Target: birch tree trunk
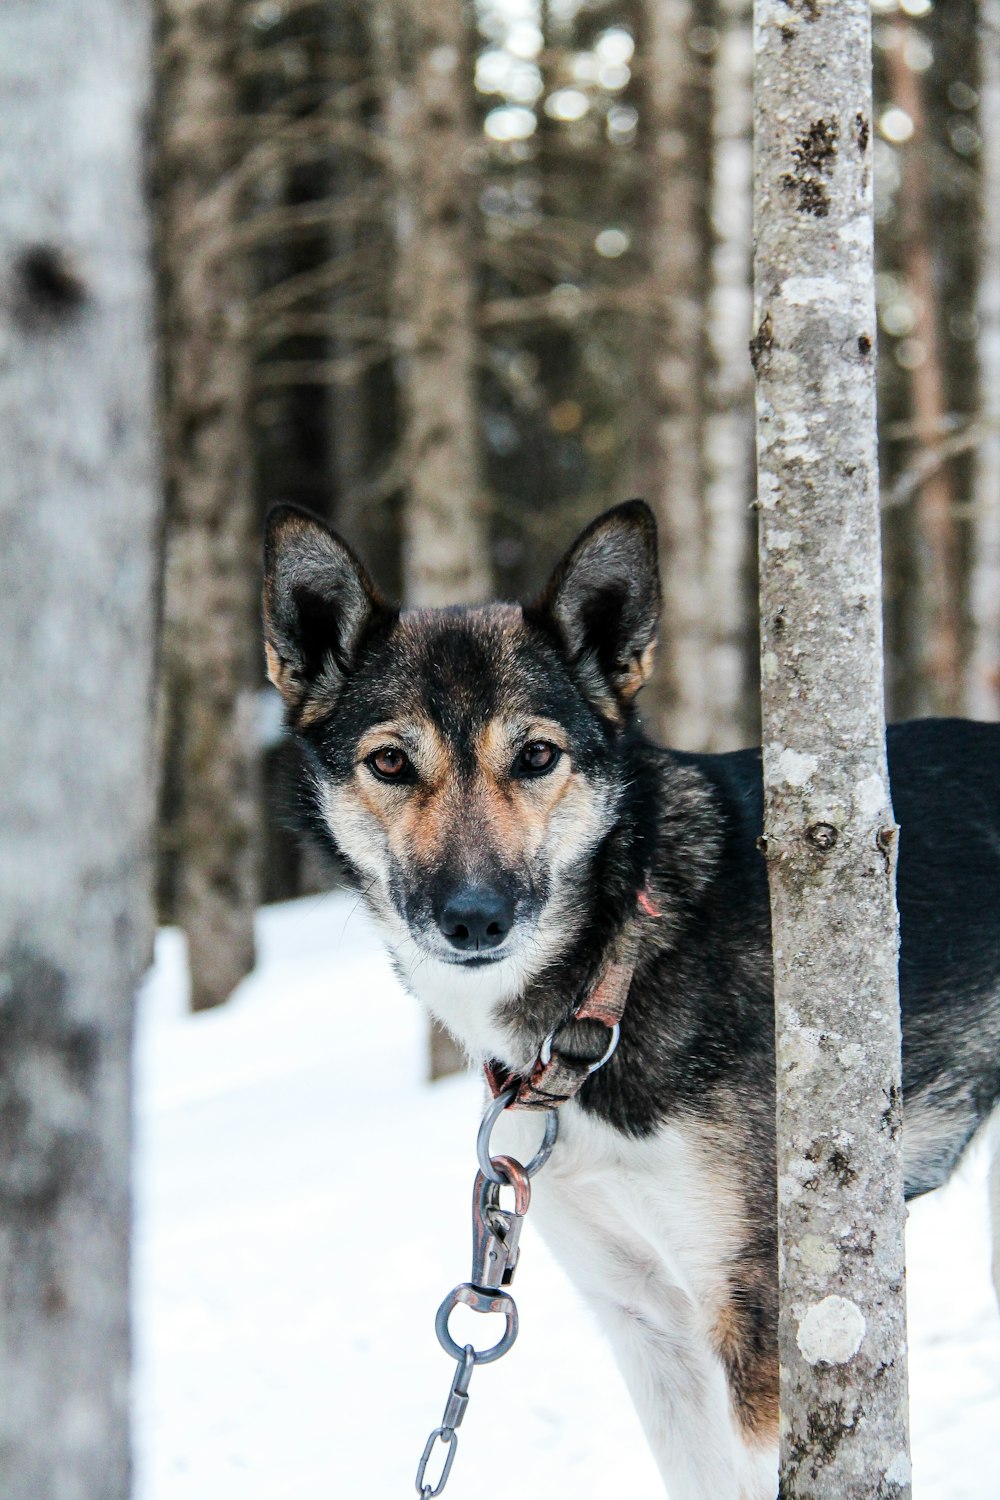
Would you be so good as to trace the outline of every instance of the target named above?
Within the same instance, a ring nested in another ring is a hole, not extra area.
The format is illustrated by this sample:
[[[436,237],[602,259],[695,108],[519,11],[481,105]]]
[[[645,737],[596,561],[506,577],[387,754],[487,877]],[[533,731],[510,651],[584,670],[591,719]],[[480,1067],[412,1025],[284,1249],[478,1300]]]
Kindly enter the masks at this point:
[[[392,167],[395,220],[394,330],[398,347],[408,491],[404,515],[404,580],[406,603],[419,608],[482,601],[491,588],[488,528],[481,486],[478,431],[476,291],[471,199],[475,145],[464,11],[460,0],[379,0],[373,9],[374,36]]]
[[[754,495],[753,377],[747,346],[752,320],[752,0],[720,0],[715,18],[720,38],[711,64],[711,212],[712,244],[706,323],[708,359],[703,446],[705,528],[705,675],[708,719],[706,749],[722,751],[756,743],[759,738],[759,698],[756,669],[757,633],[751,502]]]
[[[705,570],[702,450],[704,377],[706,213],[705,194],[708,98],[705,60],[688,45],[692,29],[702,18],[701,0],[646,0],[643,12],[649,181],[649,224],[650,285],[657,316],[648,349],[651,418],[646,457],[646,496],[658,521],[663,598],[660,647],[656,673],[646,692],[645,708],[654,736],[681,749],[705,749],[710,732],[705,669],[706,639],[704,585]]]
[[[4,639],[0,765],[0,1212],[0,1491],[6,1500],[126,1500],[128,1490],[130,1060],[133,994],[151,949],[151,710],[157,507],[153,470],[150,288],[142,174],[142,128],[151,70],[146,11],[127,0],[6,0],[0,12],[0,414],[5,454],[0,470],[0,626]]]
[[[259,901],[260,751],[256,729],[258,545],[249,438],[250,356],[245,329],[249,288],[248,262],[234,235],[242,217],[239,181],[239,41],[243,7],[234,0],[160,0],[160,203],[159,246],[163,300],[165,423],[169,464],[164,649],[166,720],[173,812],[166,831],[176,871],[175,919],[187,934],[192,1008],[198,1011],[223,1002],[254,965],[253,918]]]
[[[980,405],[989,428],[975,456],[968,592],[970,635],[964,699],[965,712],[980,719],[1000,719],[1000,0],[981,0],[979,32],[980,78],[980,238],[977,301]]]
[[[869,0],[840,0],[834,5],[755,0],[755,357],[757,392],[766,855],[771,893],[776,1011],[781,1403],[781,1494],[784,1500],[870,1500],[909,1496],[901,1148],[901,1099],[895,878],[896,836],[887,779],[882,679],[879,507],[875,418],[875,361]]]

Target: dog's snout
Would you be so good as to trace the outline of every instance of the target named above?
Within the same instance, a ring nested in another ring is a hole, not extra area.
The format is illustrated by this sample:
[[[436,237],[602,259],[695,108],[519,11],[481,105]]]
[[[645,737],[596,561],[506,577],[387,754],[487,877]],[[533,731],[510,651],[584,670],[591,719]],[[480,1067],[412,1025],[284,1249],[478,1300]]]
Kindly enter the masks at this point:
[[[441,909],[439,917],[440,929],[451,945],[461,951],[476,951],[495,948],[504,940],[513,925],[514,915],[514,902],[509,896],[490,887],[470,884],[452,894]]]

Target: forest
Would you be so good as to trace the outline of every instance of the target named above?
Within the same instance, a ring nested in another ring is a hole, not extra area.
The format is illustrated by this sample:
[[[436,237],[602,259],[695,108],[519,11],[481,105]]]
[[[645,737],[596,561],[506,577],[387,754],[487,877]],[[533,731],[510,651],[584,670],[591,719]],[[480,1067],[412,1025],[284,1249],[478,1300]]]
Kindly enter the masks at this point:
[[[777,1067],[778,1238],[750,1234],[726,1273],[733,1300],[711,1355],[757,1420],[746,1320],[760,1309],[732,1266],[780,1260],[781,1496],[909,1500],[896,827],[887,778],[885,721],[1000,718],[1000,0],[7,0],[0,12],[0,611],[5,635],[0,764],[0,1485],[4,1500],[200,1500],[214,1459],[212,1371],[242,1405],[212,1493],[241,1495],[241,1466],[260,1464],[261,1496],[289,1492],[253,1447],[300,1351],[303,1377],[273,1442],[284,1450],[327,1379],[374,1451],[376,1386],[408,1409],[439,1379],[410,1352],[412,1308],[438,1285],[441,1225],[398,1233],[402,1110],[439,1155],[421,1168],[443,1203],[471,1160],[478,1086],[448,1030],[408,1011],[366,918],[357,870],[302,838],[318,783],[264,604],[262,539],[279,506],[317,517],[330,556],[361,559],[380,595],[414,612],[518,599],[570,628],[574,538],[621,501],[644,500],[655,519],[662,604],[655,633],[608,669],[608,744],[633,710],[648,738],[689,758],[763,745],[767,1036]],[[939,1343],[917,1295],[913,1455],[929,1475],[934,1403],[975,1430],[969,1480],[940,1456],[933,1500],[982,1500],[995,1394],[928,1379]],[[538,1371],[515,1387],[535,1452],[583,1493],[633,1484],[633,1500],[660,1492],[631,1410],[608,1406],[629,1458],[602,1471],[549,1409]],[[562,1025],[602,1022],[614,1036],[584,1083],[616,1049],[644,920],[664,917],[647,871],[609,948],[625,976],[617,1016],[580,1006],[544,1037],[539,1066]],[[475,1358],[437,1330],[458,1371],[416,1477],[422,1500],[446,1486]],[[774,1493],[770,1471],[713,1493],[707,1441],[677,1493],[720,1500]],[[1000,1346],[981,1298],[956,1347],[979,1373]],[[324,1414],[316,1410],[298,1482],[304,1496],[327,1485]],[[942,1258],[948,1222],[920,1209],[915,1260]],[[835,1034],[844,1076],[833,1093],[807,1074]],[[571,1386],[598,1355],[573,1332],[559,1375]],[[387,1494],[406,1435],[372,1455]],[[831,1183],[810,1174],[817,1140],[832,1151]],[[580,1410],[596,1430],[604,1407],[580,1383]],[[344,1248],[342,1190],[363,1226]],[[505,1183],[531,1200],[526,1170],[515,1157]],[[371,1338],[357,1307],[386,1292]],[[567,1294],[532,1240],[552,1302]],[[243,1297],[259,1308],[260,1348],[241,1343],[252,1320]],[[340,1302],[326,1298],[329,1263],[343,1266]],[[347,1483],[365,1493],[367,1469],[351,1457]],[[993,1223],[1000,1226],[1000,1165],[992,1166]],[[989,837],[985,801],[967,842]],[[642,529],[633,506],[607,525]],[[988,1070],[988,1034],[967,1051]]]
[[[635,494],[647,498],[660,522],[665,600],[655,678],[643,697],[652,736],[681,749],[722,751],[759,737],[752,344],[751,6],[748,0],[679,0],[622,6],[563,0],[479,4],[207,3],[164,2],[159,13],[155,169],[166,509],[158,884],[160,915],[188,932],[195,1006],[220,1003],[252,965],[252,915],[259,903],[314,889],[329,879],[284,831],[289,768],[258,644],[258,535],[270,504],[291,500],[328,519],[356,549],[388,596],[421,605],[531,596],[546,565],[592,515]],[[997,16],[972,0],[873,3],[879,454],[882,493],[887,716],[1000,715],[1000,432],[1000,264],[996,162]]]

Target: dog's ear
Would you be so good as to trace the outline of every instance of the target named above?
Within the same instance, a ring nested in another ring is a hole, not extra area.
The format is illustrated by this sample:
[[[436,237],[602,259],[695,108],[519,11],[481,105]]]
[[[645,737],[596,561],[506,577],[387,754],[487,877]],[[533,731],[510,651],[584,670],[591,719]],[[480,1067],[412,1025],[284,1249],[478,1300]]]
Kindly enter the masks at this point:
[[[349,676],[362,640],[378,622],[391,620],[395,612],[383,601],[352,551],[321,520],[296,507],[280,504],[269,513],[266,526],[263,613],[268,676],[280,692],[295,726],[302,728],[332,710],[345,678]]]
[[[554,630],[579,681],[602,709],[616,719],[651,674],[661,598],[658,571],[656,522],[646,503],[633,499],[601,515],[580,535],[555,570],[539,599],[525,611],[528,618]]]

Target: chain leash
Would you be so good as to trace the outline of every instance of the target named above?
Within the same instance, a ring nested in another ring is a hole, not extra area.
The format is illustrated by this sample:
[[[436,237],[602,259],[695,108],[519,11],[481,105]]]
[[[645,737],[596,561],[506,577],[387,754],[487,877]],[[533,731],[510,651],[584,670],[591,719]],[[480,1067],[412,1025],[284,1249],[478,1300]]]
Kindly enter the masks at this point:
[[[511,1079],[509,1071],[495,1059],[486,1062],[484,1071],[494,1099],[483,1118],[477,1137],[478,1172],[474,1183],[472,1208],[473,1254],[470,1280],[455,1287],[439,1306],[434,1323],[438,1341],[457,1366],[440,1424],[430,1433],[418,1466],[415,1487],[420,1500],[436,1500],[447,1484],[457,1449],[457,1430],[464,1418],[472,1373],[477,1365],[489,1363],[507,1354],[518,1334],[518,1311],[509,1290],[518,1261],[521,1228],[531,1200],[531,1179],[546,1163],[558,1138],[557,1106],[574,1097],[592,1074],[606,1065],[615,1052],[639,948],[641,923],[638,918],[626,923],[591,989],[544,1041],[534,1063],[524,1078]],[[545,1113],[543,1142],[526,1166],[507,1155],[491,1156],[490,1141],[498,1117],[511,1106]],[[505,1331],[494,1345],[478,1351],[472,1344],[459,1346],[448,1329],[451,1313],[460,1302],[478,1313],[500,1313],[505,1319]],[[562,1052],[558,1043],[564,1027],[580,1021],[600,1022],[610,1034],[603,1054],[592,1062]],[[636,895],[636,906],[645,917],[658,918],[661,913],[648,881]],[[425,1479],[435,1445],[444,1447],[443,1467],[435,1485]],[[507,1186],[514,1190],[514,1210],[502,1208],[499,1189]]]
[[[476,1366],[500,1359],[512,1346],[518,1334],[518,1308],[508,1290],[518,1263],[521,1227],[531,1201],[531,1179],[549,1158],[558,1134],[558,1119],[554,1109],[546,1112],[543,1142],[526,1167],[509,1155],[490,1155],[490,1142],[495,1122],[517,1095],[516,1085],[505,1090],[493,1101],[481,1124],[477,1139],[478,1171],[474,1182],[472,1204],[473,1253],[470,1280],[455,1287],[443,1300],[435,1317],[435,1331],[440,1344],[456,1364],[441,1422],[429,1435],[418,1466],[415,1488],[422,1500],[435,1500],[446,1486],[457,1451],[458,1431],[468,1405],[470,1380]],[[501,1313],[505,1319],[505,1330],[494,1345],[477,1351],[471,1343],[460,1347],[449,1331],[451,1312],[461,1303],[478,1313]],[[436,1446],[444,1448],[443,1467],[435,1485],[425,1478]],[[502,1186],[512,1187],[514,1194],[514,1209],[505,1209],[499,1201]]]

